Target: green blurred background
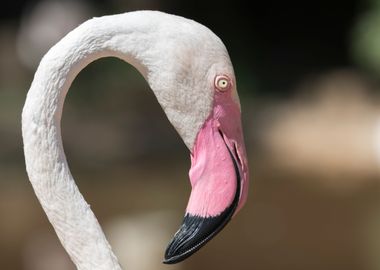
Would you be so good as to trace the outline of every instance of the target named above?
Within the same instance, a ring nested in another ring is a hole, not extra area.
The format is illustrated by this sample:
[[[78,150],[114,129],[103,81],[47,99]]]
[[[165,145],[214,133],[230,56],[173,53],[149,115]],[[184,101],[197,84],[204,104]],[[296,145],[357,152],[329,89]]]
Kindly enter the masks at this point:
[[[142,9],[159,10],[191,18],[209,27],[225,42],[234,65],[243,111],[243,121],[251,174],[250,194],[246,206],[219,235],[195,255],[179,265],[168,266],[161,263],[165,247],[181,221],[190,190],[187,174],[190,164],[188,151],[169,123],[141,75],[129,65],[117,59],[101,59],[89,65],[75,80],[66,100],[62,126],[65,150],[74,176],[82,192],[97,216],[122,264],[128,269],[231,269],[286,270],[309,269],[380,270],[380,0],[316,1],[266,1],[244,2],[152,0],[110,1],[19,1],[10,2],[0,9],[0,269],[28,270],[75,269],[57,239],[34,194],[25,172],[20,127],[20,116],[25,97],[39,61],[44,53],[66,33],[90,17]]]

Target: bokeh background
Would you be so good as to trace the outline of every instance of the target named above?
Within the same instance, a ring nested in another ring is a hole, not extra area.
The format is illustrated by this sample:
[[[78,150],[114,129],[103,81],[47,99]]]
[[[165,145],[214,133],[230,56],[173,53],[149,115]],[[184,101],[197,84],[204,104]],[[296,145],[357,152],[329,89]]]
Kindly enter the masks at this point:
[[[169,123],[141,75],[129,65],[117,59],[101,59],[89,65],[75,80],[66,100],[62,124],[64,145],[72,171],[82,192],[97,216],[122,264],[128,269],[256,269],[260,270],[289,269],[380,270],[380,0],[267,1],[244,2],[152,0],[97,1],[59,0],[28,1],[16,0],[3,5],[0,11],[0,268],[16,270],[68,270],[75,269],[57,239],[34,194],[25,172],[20,127],[20,116],[24,100],[40,58],[49,48],[74,27],[91,17],[142,9],[160,10],[191,18],[211,28],[225,42],[234,64],[243,112],[243,121],[251,174],[250,194],[246,206],[224,231],[194,256],[179,265],[168,266],[161,263],[165,247],[181,221],[190,190],[187,174],[190,165],[188,151]]]

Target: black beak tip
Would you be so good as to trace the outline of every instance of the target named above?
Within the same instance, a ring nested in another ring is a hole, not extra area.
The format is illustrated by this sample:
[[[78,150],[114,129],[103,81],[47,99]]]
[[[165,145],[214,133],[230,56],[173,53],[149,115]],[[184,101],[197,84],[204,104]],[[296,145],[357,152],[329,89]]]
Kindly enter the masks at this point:
[[[169,244],[166,250],[163,262],[165,264],[175,264],[182,261],[189,256],[190,256],[190,254],[186,256],[180,251],[174,249],[173,247],[177,241],[176,237],[174,237]]]
[[[181,257],[179,254],[178,256],[174,256],[170,257],[165,256],[164,260],[163,261],[164,264],[175,264],[185,259],[186,257],[181,258]]]
[[[165,264],[175,264],[180,262],[191,256],[194,253],[204,244],[202,243],[197,243],[197,237],[193,238],[185,234],[189,231],[184,230],[186,226],[183,224],[180,229],[175,235],[169,244],[166,250],[163,262]]]
[[[175,262],[171,260],[173,259],[169,258],[164,258],[164,261],[163,259],[162,263],[167,264],[174,264]]]
[[[192,216],[188,214],[184,216],[184,220],[180,228],[176,233],[173,238],[170,242],[166,250],[164,259],[162,263],[169,264],[174,264],[182,261],[190,256],[202,246],[200,239],[204,234],[203,230],[201,230],[203,218]]]
[[[175,236],[171,241],[168,246],[166,250],[163,262],[165,264],[175,264],[180,262],[184,260],[193,254],[196,251],[185,251],[185,253],[182,249],[180,250],[176,249],[176,248],[178,244],[178,238]]]
[[[163,263],[168,264],[174,264],[180,262],[189,257],[197,251],[218,233],[230,220],[235,206],[231,205],[218,216],[205,218],[186,214],[183,222],[180,228],[174,236],[166,249],[165,256]]]

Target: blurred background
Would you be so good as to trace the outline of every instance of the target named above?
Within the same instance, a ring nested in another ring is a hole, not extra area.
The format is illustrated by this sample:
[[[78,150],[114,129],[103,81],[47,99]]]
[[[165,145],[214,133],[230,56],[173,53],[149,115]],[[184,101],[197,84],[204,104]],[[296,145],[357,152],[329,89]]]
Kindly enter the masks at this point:
[[[294,2],[290,1],[255,1],[249,5],[238,0],[223,4],[219,1],[137,0],[112,1],[54,0],[30,1],[15,0],[0,8],[0,268],[16,270],[68,270],[75,269],[65,253],[38,202],[25,173],[20,126],[20,115],[27,91],[42,55],[63,36],[82,22],[92,17],[141,9],[159,10],[191,18],[211,28],[225,42],[234,65],[243,111],[243,122],[250,166],[251,180],[249,199],[244,209],[218,236],[195,255],[179,265],[168,266],[161,263],[166,245],[182,220],[190,189],[187,173],[190,164],[188,151],[169,123],[141,75],[128,64],[113,58],[101,59],[89,65],[75,80],[66,100],[62,126],[65,149],[73,174],[82,192],[97,216],[122,264],[128,269],[257,269],[261,270],[288,269],[380,270],[380,0],[330,0]]]

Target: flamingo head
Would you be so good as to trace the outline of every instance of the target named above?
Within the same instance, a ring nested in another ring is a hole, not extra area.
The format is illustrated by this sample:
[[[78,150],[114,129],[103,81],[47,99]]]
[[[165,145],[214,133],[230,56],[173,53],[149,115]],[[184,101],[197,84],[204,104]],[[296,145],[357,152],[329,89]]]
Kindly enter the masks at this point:
[[[214,38],[215,46],[206,47],[200,43],[194,50],[213,48],[207,57],[202,58],[200,53],[190,61],[190,70],[177,72],[180,76],[178,89],[179,96],[186,96],[188,100],[181,103],[181,99],[175,104],[164,104],[170,106],[163,106],[169,119],[177,130],[190,150],[191,166],[189,174],[192,189],[183,222],[169,244],[165,253],[164,263],[170,264],[180,262],[198,250],[221,230],[241,208],[246,200],[248,188],[248,167],[241,123],[241,116],[240,106],[233,69],[227,52],[220,40]],[[189,67],[189,64],[179,64],[180,67]],[[182,114],[182,118],[177,116]]]

